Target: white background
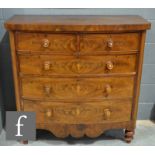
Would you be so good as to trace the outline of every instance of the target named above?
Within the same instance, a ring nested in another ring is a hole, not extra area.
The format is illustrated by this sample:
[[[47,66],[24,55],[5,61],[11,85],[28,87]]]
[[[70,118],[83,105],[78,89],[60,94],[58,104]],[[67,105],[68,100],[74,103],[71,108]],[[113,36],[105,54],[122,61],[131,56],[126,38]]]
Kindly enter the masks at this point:
[[[150,8],[155,7],[155,0],[24,0],[26,1],[20,0],[0,0],[0,7],[8,8],[12,7],[17,8],[29,8],[27,7],[34,8],[106,8],[104,7],[111,8],[147,8],[145,7]]]

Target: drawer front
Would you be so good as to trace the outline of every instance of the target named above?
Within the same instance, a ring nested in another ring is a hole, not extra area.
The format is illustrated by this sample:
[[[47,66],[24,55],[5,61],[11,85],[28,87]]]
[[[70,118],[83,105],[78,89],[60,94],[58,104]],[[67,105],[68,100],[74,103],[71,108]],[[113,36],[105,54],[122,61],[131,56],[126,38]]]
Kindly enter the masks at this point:
[[[60,75],[62,74],[64,76],[81,74],[79,75],[87,75],[92,74],[90,75],[102,74],[121,73],[121,74],[128,73],[135,73],[136,69],[136,55],[122,55],[116,56],[118,55],[110,56],[106,56],[102,57],[98,56],[84,56],[79,59],[77,59],[71,56],[63,56],[37,55],[25,56],[19,55],[20,67],[20,72],[21,74],[42,75]]]
[[[52,34],[34,33],[29,33],[17,32],[16,35],[16,44],[17,50],[21,51],[36,52],[48,52],[57,54],[62,53],[73,53],[75,50],[76,52],[76,37],[75,35],[65,34]]]
[[[103,102],[87,103],[83,103],[79,104],[75,103],[69,103],[49,102],[42,102],[24,101],[24,110],[27,111],[35,111],[37,116],[37,123],[68,123],[72,124],[87,123],[103,123],[118,122],[129,121],[131,116],[131,101],[107,101]]]
[[[118,77],[92,78],[30,78],[26,77],[28,78],[23,78],[21,79],[22,83],[22,94],[23,98],[32,99],[47,100],[45,99],[56,100],[77,100],[84,100],[91,99],[89,100],[98,99],[96,100],[102,99],[113,98],[111,99],[122,98],[131,98],[133,94],[134,77]]]
[[[125,52],[130,51],[135,51],[139,50],[140,42],[140,34],[138,33],[128,33],[126,34],[93,34],[81,35],[80,40],[80,49],[81,53],[85,54],[100,53],[111,51],[112,52],[117,52],[121,51]]]

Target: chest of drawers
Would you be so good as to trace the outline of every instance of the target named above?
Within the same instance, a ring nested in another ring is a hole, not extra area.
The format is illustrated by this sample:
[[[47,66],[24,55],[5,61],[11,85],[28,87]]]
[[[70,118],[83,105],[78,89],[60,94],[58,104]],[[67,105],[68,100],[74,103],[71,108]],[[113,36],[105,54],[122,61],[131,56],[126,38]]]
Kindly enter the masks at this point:
[[[19,15],[13,17],[5,22],[5,28],[9,31],[11,48],[12,59],[17,111],[35,111],[37,117],[36,124],[38,129],[46,129],[50,131],[58,137],[64,138],[70,135],[77,138],[85,135],[89,137],[97,137],[105,131],[111,129],[116,129],[120,128],[125,129],[125,139],[128,143],[132,140],[135,128],[141,77],[144,47],[146,30],[150,28],[150,23],[138,16],[35,16],[31,15],[23,16]]]

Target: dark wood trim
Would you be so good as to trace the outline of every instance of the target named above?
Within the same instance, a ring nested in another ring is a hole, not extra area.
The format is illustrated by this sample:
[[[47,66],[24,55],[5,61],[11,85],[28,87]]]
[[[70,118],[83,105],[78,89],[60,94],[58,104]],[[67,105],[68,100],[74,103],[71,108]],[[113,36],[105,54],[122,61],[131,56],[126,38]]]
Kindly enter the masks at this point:
[[[21,106],[20,95],[21,97],[20,93],[19,78],[18,72],[19,74],[18,68],[18,64],[16,52],[15,43],[15,37],[14,32],[10,31],[9,33],[10,41],[11,48],[12,64],[13,75],[14,81],[15,94],[16,98],[16,104],[17,110],[20,110],[18,111],[22,110]]]
[[[141,44],[140,51],[137,63],[137,77],[135,81],[135,85],[133,86],[135,86],[135,90],[133,104],[132,117],[133,121],[134,119],[136,124],[136,121],[138,109],[138,104],[140,92],[140,87],[142,72],[143,59],[144,55],[145,39],[146,35],[146,31],[143,31],[141,35]]]

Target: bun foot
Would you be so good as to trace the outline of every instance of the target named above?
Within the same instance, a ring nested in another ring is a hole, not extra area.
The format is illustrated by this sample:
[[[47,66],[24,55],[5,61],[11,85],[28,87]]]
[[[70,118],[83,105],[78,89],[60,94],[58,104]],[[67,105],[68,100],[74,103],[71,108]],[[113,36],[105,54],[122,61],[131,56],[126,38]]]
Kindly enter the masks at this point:
[[[23,144],[28,144],[28,140],[21,140],[20,143]]]
[[[125,140],[128,144],[129,143],[132,141],[134,134],[134,130],[130,130],[126,129],[125,132]]]

